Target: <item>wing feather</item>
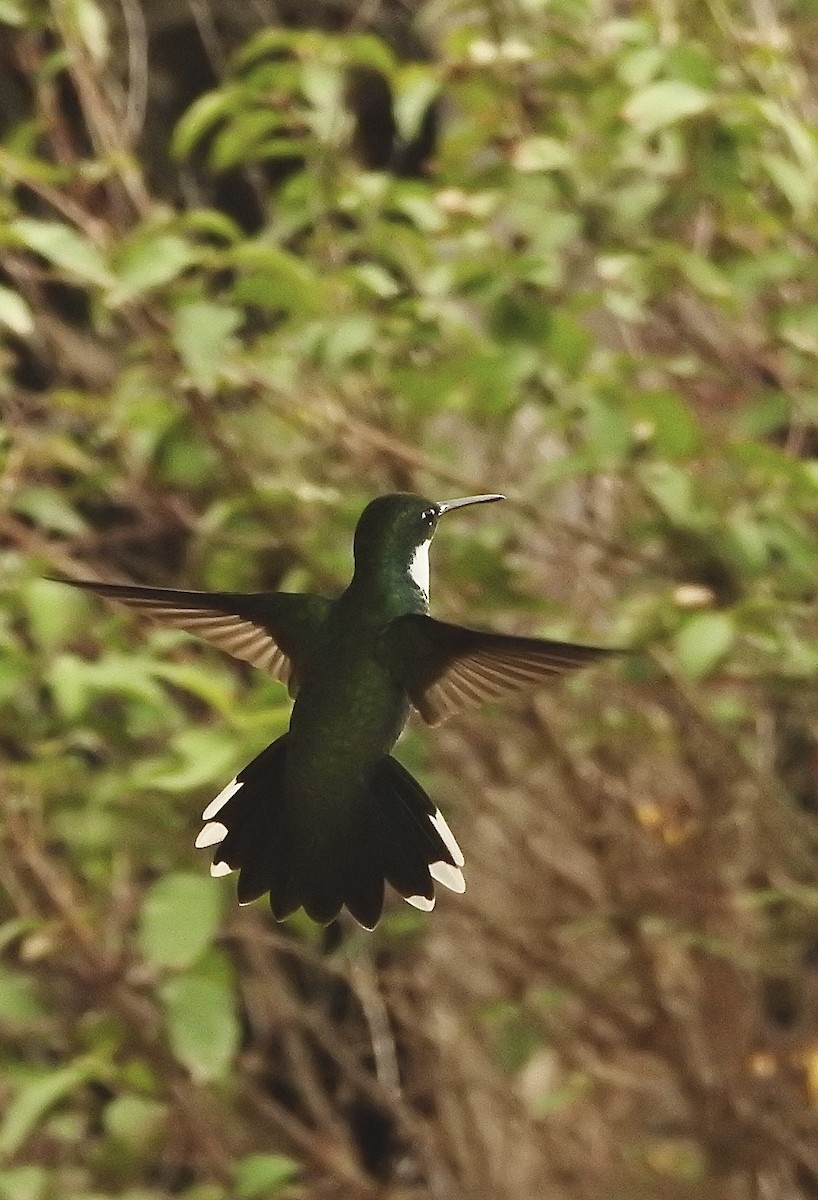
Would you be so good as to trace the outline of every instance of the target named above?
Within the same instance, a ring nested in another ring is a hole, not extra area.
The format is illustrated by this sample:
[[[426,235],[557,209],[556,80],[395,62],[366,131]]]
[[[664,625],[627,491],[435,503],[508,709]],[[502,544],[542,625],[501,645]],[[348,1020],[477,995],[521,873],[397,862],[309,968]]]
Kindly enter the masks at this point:
[[[84,580],[60,580],[73,586],[94,592],[162,623],[202,638],[217,648],[266,671],[294,691],[303,661],[318,637],[332,602],[323,597],[309,594],[200,592],[104,583]]]
[[[406,688],[412,702],[429,724],[436,724],[455,714],[509,694],[529,690],[565,673],[620,652],[605,648],[483,632],[439,621],[421,614],[408,614],[393,621],[386,634],[386,650],[394,670]]]

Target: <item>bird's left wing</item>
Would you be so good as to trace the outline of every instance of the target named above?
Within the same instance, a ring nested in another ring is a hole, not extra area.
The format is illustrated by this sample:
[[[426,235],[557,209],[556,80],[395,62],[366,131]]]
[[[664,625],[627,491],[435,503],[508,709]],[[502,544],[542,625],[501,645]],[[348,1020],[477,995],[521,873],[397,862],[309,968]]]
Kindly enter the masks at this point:
[[[314,594],[202,592],[63,579],[59,581],[111,599],[161,622],[202,638],[222,650],[268,672],[287,685],[292,695],[296,692],[303,661],[320,636],[332,601]]]
[[[426,722],[434,725],[459,712],[512,693],[532,689],[549,679],[621,652],[599,647],[485,632],[439,621],[421,614],[408,614],[393,620],[385,635],[385,650],[390,666]]]

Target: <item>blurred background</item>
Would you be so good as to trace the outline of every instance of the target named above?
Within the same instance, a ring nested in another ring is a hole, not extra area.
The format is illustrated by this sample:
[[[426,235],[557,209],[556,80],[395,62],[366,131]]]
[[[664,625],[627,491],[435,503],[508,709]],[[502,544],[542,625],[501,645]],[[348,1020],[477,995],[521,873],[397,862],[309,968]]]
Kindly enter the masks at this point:
[[[818,802],[816,570],[818,566],[818,8],[813,0],[474,0],[255,0],[0,0],[0,579],[0,1199],[5,1200],[265,1200],[269,1197],[542,1200],[781,1200],[818,1196]],[[398,488],[442,498],[498,489],[510,502],[449,520],[433,546],[432,603],[436,616],[501,630],[629,646],[633,653],[524,700],[404,737],[398,753],[442,806],[466,854],[468,889],[421,915],[393,897],[372,935],[344,919],[322,930],[301,916],[276,926],[263,900],[239,911],[232,879],[213,881],[193,843],[203,805],[289,721],[285,689],[239,663],[42,578],[51,573],[213,589],[341,591],[350,573],[353,524],[368,498]]]

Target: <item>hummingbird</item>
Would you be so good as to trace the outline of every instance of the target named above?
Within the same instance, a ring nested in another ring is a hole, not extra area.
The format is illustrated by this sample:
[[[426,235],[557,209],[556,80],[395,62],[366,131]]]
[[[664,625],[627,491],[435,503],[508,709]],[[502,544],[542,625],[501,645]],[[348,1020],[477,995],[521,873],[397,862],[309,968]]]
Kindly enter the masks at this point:
[[[431,726],[489,700],[525,690],[615,652],[605,648],[487,632],[437,620],[429,615],[429,547],[441,517],[466,507],[504,500],[500,494],[482,494],[441,502],[411,493],[392,493],[375,498],[363,510],[354,533],[354,571],[347,589],[335,600],[317,594],[206,592],[62,579],[193,635],[265,671],[286,685],[294,701],[288,730],[242,769],[204,810],[196,847],[212,849],[212,876],[238,872],[237,901],[245,905],[268,892],[271,911],[280,922],[302,907],[315,922],[329,924],[344,906],[362,927],[373,930],[382,914],[386,881],[416,909],[433,909],[436,881],[458,894],[464,890],[463,855],[442,813],[413,776],[391,753],[413,709]]]

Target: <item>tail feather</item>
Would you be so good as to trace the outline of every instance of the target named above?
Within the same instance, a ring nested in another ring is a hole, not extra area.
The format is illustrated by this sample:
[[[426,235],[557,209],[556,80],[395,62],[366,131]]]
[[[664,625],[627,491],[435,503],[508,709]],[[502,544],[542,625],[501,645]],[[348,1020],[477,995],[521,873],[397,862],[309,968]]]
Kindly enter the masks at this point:
[[[373,778],[372,789],[379,797],[394,823],[401,823],[412,840],[435,854],[439,860],[455,866],[455,861],[432,820],[438,812],[432,801],[410,773],[396,759],[389,757],[380,762]],[[392,804],[399,806],[400,812],[392,815]]]
[[[222,875],[224,866],[240,872],[237,892],[239,904],[247,904],[270,890],[273,882],[284,876],[290,840],[284,800],[283,778],[286,744],[286,734],[269,746],[239,773],[204,811],[203,819],[209,820],[196,839],[196,847],[216,845],[211,872]]]
[[[384,877],[403,898],[422,896],[432,902],[434,898],[434,885],[430,874],[426,855],[412,836],[411,826],[406,819],[391,812],[387,815],[386,810],[379,807],[372,813],[372,853]]]
[[[458,893],[465,888],[462,871],[463,856],[441,813],[408,771],[392,757],[383,758],[349,813],[328,808],[328,825],[313,825],[307,844],[301,824],[289,813],[284,784],[287,735],[281,737],[244,768],[204,811],[205,824],[196,841],[198,847],[215,847],[212,870],[215,875],[239,870],[238,899],[244,905],[269,891],[272,913],[281,921],[301,907],[318,923],[329,923],[344,905],[362,926],[373,929],[383,910],[385,880],[412,905],[428,910],[434,906],[435,880]]]
[[[344,890],[344,903],[355,920],[366,929],[374,929],[381,917],[384,905],[385,881],[384,873],[377,858],[373,854],[367,858],[363,853],[357,860],[357,870],[355,864],[355,859],[351,855],[346,876],[346,886]]]

